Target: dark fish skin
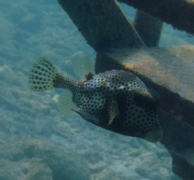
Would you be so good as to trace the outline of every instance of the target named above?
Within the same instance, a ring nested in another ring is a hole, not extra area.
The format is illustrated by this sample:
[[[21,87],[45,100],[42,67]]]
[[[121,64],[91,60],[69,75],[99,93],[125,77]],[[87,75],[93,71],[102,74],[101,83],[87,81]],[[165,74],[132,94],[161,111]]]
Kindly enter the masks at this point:
[[[50,61],[45,58],[40,58],[35,63],[29,72],[29,84],[31,89],[37,91],[42,91],[54,88],[62,88],[70,90],[73,95],[72,101],[76,104],[76,108],[71,109],[81,115],[84,119],[98,126],[117,133],[124,135],[142,138],[151,142],[158,142],[162,137],[162,132],[157,115],[157,108],[159,97],[156,92],[147,88],[145,84],[136,76],[129,72],[121,70],[114,70],[108,71],[94,75],[89,74],[85,80],[80,81],[76,80],[72,80],[62,76],[52,64]]]

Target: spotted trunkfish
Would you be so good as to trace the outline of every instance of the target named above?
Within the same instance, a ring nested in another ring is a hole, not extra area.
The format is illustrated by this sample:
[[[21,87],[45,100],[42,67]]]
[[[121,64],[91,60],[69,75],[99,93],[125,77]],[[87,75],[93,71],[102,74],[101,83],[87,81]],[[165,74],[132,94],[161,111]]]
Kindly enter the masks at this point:
[[[142,138],[150,142],[158,142],[162,137],[162,132],[157,115],[157,107],[159,99],[159,95],[155,91],[151,90],[136,76],[128,71],[120,70],[112,70],[94,75],[91,72],[86,75],[84,80],[75,80],[62,76],[52,63],[47,59],[41,56],[34,64],[30,70],[28,78],[30,89],[34,91],[43,91],[55,88],[60,88],[68,90],[72,93],[70,96],[66,94],[61,95],[58,99],[59,107],[64,110],[68,109],[77,113],[83,117],[86,120],[98,126],[111,131],[124,135]]]

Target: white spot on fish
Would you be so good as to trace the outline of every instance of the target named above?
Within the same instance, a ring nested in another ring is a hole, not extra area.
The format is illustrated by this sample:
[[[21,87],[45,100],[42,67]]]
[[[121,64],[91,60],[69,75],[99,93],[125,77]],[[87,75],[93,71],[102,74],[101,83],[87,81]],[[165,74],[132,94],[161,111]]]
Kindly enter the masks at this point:
[[[124,89],[125,87],[126,86],[122,85],[117,89]]]

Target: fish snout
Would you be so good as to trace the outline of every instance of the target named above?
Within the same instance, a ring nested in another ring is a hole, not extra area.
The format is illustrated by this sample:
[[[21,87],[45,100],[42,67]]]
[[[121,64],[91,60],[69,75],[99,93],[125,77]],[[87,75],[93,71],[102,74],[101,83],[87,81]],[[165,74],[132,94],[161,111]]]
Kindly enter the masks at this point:
[[[153,143],[158,142],[163,136],[163,131],[160,129],[156,130],[154,130],[147,133],[144,138],[146,140]]]

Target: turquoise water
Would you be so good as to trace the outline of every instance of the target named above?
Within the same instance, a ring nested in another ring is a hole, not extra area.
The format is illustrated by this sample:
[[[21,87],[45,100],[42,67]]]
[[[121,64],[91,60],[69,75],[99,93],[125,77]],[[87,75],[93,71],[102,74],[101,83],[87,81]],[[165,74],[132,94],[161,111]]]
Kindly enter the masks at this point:
[[[88,45],[71,20],[56,1],[52,0],[31,1],[27,0],[25,2],[21,0],[15,1],[11,0],[7,1],[0,0],[0,93],[0,136],[0,179],[12,179],[17,180],[26,179],[51,179],[56,180],[65,179],[70,180],[74,179],[113,180],[135,180],[139,179],[146,180],[178,180],[179,178],[172,173],[170,156],[166,149],[159,143],[153,144],[137,138],[126,137],[104,130],[84,121],[79,115],[75,114],[66,117],[57,110],[56,97],[63,91],[59,90],[48,91],[41,93],[37,93],[30,91],[27,80],[28,70],[39,56],[44,56],[51,60],[64,75],[74,78],[73,66],[77,66],[72,60],[72,56],[79,52],[82,52],[94,60],[96,55],[94,50]],[[175,30],[169,25],[164,24],[160,42],[160,46],[172,46],[186,44],[194,44],[194,37],[190,37],[187,33]],[[131,21],[133,19],[135,10],[122,4],[122,8]]]

